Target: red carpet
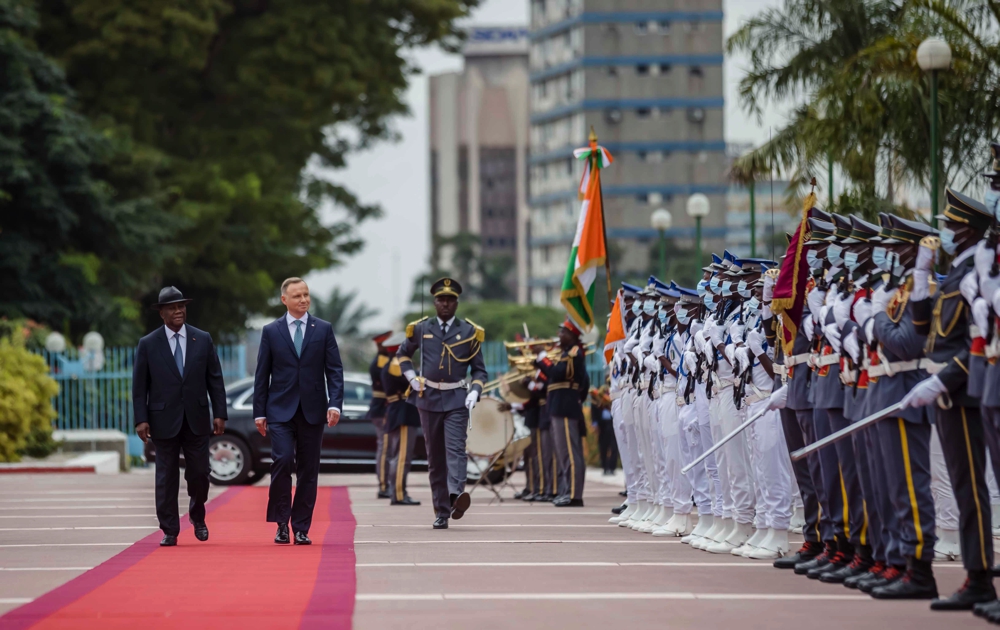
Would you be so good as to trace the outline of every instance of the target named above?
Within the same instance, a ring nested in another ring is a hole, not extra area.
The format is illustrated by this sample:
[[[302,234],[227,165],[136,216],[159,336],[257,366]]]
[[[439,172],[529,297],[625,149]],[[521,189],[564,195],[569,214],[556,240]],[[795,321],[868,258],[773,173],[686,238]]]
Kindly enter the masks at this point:
[[[115,557],[41,597],[0,617],[0,626],[6,630],[64,628],[94,629],[129,628],[237,628],[241,630],[287,628],[323,628],[335,630],[351,628],[356,588],[354,538],[355,525],[346,488],[320,488],[310,535],[314,544],[310,547],[273,545],[274,525],[264,521],[267,488],[231,488],[207,505],[210,541],[198,543],[185,519],[177,548],[159,548],[160,532],[147,536]]]

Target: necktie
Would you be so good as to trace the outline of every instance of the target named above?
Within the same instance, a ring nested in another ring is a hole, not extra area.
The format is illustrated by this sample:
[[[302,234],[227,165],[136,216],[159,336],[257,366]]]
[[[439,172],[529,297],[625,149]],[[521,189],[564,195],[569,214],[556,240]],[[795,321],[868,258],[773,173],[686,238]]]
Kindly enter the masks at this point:
[[[300,320],[295,320],[294,323],[296,327],[295,333],[293,339],[293,341],[297,356],[301,356],[301,352],[303,339],[302,326],[303,322]]]
[[[447,331],[448,325],[445,321],[441,323],[441,328],[443,336],[447,334]]]
[[[183,367],[184,365],[183,352],[181,348],[180,337],[179,333],[175,333],[174,338],[175,343],[174,356],[175,362],[179,373],[183,375]]]

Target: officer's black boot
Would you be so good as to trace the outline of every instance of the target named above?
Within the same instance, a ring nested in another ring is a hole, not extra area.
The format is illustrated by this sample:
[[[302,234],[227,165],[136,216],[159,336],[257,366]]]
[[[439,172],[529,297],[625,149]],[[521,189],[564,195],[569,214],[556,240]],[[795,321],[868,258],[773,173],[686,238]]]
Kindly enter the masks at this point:
[[[885,562],[877,561],[870,566],[868,570],[861,574],[845,579],[844,586],[853,589],[860,589],[862,583],[866,581],[879,578],[886,568]]]
[[[932,610],[971,610],[975,604],[987,603],[998,599],[992,581],[989,570],[982,571],[970,571],[966,580],[962,587],[948,598],[934,600],[930,606]]]
[[[871,547],[864,545],[859,545],[850,564],[834,571],[827,572],[819,576],[820,581],[826,583],[844,583],[847,579],[867,574],[868,570],[873,566],[874,562],[872,558]]]
[[[870,594],[876,588],[887,586],[901,579],[904,575],[906,570],[905,566],[893,566],[889,565],[880,575],[859,582],[858,587],[861,591]]]
[[[812,569],[807,573],[807,577],[811,579],[817,579],[823,575],[830,573],[836,572],[850,565],[853,561],[854,555],[854,548],[845,539],[838,539],[838,544],[837,551],[828,564]]]
[[[796,564],[794,567],[795,574],[806,575],[811,570],[829,563],[832,557],[837,553],[836,542],[827,542],[823,551],[810,560]]]
[[[779,558],[774,561],[773,566],[780,569],[794,569],[797,564],[808,562],[812,560],[822,553],[824,547],[821,542],[810,541],[806,541],[798,551],[794,554]]]
[[[975,616],[987,618],[992,614],[996,614],[1000,615],[1000,600],[994,600],[989,602],[974,604],[972,610]]]
[[[907,562],[907,570],[905,575],[899,580],[891,584],[873,589],[870,595],[877,599],[937,599],[938,593],[932,567],[930,562],[909,558]]]

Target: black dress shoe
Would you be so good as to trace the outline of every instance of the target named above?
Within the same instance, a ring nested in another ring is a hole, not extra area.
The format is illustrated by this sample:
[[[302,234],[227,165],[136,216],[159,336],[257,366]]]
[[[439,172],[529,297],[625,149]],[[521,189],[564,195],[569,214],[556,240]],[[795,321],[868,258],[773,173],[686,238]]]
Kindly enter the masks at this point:
[[[994,565],[990,570],[991,575],[994,577],[1000,577],[1000,565]]]
[[[197,539],[198,540],[203,542],[208,540],[209,536],[209,531],[205,522],[198,523],[193,523],[194,534]]]
[[[277,525],[277,531],[274,540],[275,544],[289,544],[290,542],[288,525],[284,523]]]
[[[159,544],[159,545],[163,547],[176,546],[177,544],[177,536],[171,535],[164,535]]]
[[[294,537],[294,545],[311,545],[312,543],[306,533],[302,532],[295,532]]]
[[[776,559],[773,564],[774,567],[780,569],[794,569],[797,564],[808,562],[812,560],[823,551],[823,547],[822,543],[811,541],[806,541],[800,549],[794,554]]]
[[[584,507],[584,503],[582,499],[568,499],[568,498],[557,502],[553,502],[554,507]]]
[[[869,574],[868,570],[873,566],[873,562],[869,559],[864,558],[861,553],[856,553],[851,563],[837,570],[825,573],[819,576],[819,580],[824,583],[844,583],[847,579]]]
[[[418,506],[421,504],[419,501],[413,500],[409,495],[405,496],[404,495],[404,499],[400,501],[392,500],[390,505],[399,505]]]
[[[457,496],[453,503],[452,507],[451,518],[457,520],[462,518],[464,514],[469,508],[471,504],[471,497],[466,491]]]
[[[834,544],[827,544],[822,552],[814,557],[810,560],[794,565],[794,573],[798,575],[807,575],[809,571],[819,567],[824,566],[829,563],[831,559],[836,552]]]
[[[515,494],[513,498],[516,500],[522,500],[527,496],[534,493],[532,493],[527,489],[525,489],[520,492],[516,493]]]
[[[837,552],[831,559],[830,562],[822,566],[812,569],[806,574],[809,579],[818,579],[823,575],[837,571],[849,565],[853,560],[853,555],[849,556],[841,552]]]
[[[997,597],[989,571],[970,572],[962,587],[948,598],[934,600],[929,607],[933,610],[945,611],[956,610],[972,610],[976,604],[983,604],[996,601]]]
[[[537,500],[539,495],[535,493],[531,493],[526,495],[521,498],[522,501],[529,502],[533,502]]]
[[[448,529],[448,518],[444,517],[438,517],[433,524],[433,529]]]
[[[1000,614],[1000,600],[995,600],[990,602],[974,604],[972,610],[975,616],[987,618],[991,613],[996,613]]]
[[[878,599],[935,599],[939,596],[930,562],[909,559],[906,573],[902,578],[888,585],[875,588],[871,591],[872,597]]]
[[[548,494],[541,495],[537,495],[534,501],[537,502],[553,502],[555,499],[554,495]]]
[[[858,582],[858,589],[869,594],[875,589],[887,586],[901,579],[905,573],[905,568],[892,566],[888,566],[880,575],[864,580]]]
[[[861,582],[878,577],[885,569],[885,565],[882,561],[877,561],[865,572],[861,574],[845,579],[844,584],[845,587],[853,589],[859,589]]]
[[[627,497],[627,491],[620,491],[618,496]]]
[[[377,499],[390,499],[391,497],[390,493],[387,491],[379,491],[377,494]]]
[[[620,515],[626,508],[627,510],[628,505],[627,503],[623,503],[622,505],[611,509],[611,513],[615,514],[616,515]]]

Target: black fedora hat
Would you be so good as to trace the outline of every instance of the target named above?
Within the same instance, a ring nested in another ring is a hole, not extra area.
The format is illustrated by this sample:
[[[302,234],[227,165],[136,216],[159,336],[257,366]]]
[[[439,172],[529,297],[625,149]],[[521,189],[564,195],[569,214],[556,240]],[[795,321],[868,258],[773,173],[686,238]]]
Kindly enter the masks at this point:
[[[162,288],[159,293],[158,302],[151,307],[155,309],[171,304],[182,303],[188,303],[192,301],[191,299],[184,298],[182,291],[173,286]]]

